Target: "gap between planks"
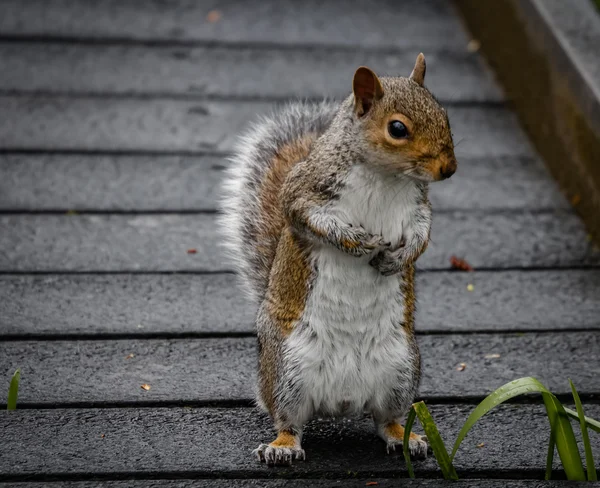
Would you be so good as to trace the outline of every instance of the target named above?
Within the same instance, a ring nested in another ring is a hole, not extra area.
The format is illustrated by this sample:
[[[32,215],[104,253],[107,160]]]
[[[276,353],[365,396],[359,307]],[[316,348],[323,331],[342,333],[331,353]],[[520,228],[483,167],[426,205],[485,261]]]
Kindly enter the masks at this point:
[[[203,339],[232,339],[257,337],[254,332],[199,332],[188,331],[168,333],[163,332],[149,333],[85,333],[45,334],[41,333],[33,334],[16,334],[0,335],[0,342],[37,341],[85,341],[158,340]],[[545,334],[571,334],[591,332],[598,332],[598,327],[569,327],[568,329],[544,328],[534,328],[506,329],[502,328],[486,329],[471,329],[463,331],[438,329],[418,330],[414,333],[418,336],[447,336],[458,335],[462,336],[477,335],[500,335]]]

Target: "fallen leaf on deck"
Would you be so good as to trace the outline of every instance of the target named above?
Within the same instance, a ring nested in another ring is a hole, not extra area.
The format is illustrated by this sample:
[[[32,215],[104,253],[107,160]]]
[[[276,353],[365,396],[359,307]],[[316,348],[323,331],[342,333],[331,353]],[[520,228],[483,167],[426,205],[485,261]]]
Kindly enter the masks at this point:
[[[496,359],[501,357],[501,355],[496,353],[492,353],[494,354],[486,354],[484,357],[487,359]]]
[[[464,371],[467,365],[465,364],[467,363],[460,363],[456,368],[457,371]]]
[[[195,254],[197,253],[197,249],[193,248],[189,249],[187,251],[188,254]]]
[[[456,270],[467,271],[473,271],[473,267],[465,260],[457,257],[455,256],[451,256],[450,260],[451,268]]]
[[[207,14],[206,18],[207,22],[211,23],[215,23],[219,21],[220,20],[222,15],[220,11],[216,10],[212,10]]]
[[[105,434],[101,434],[100,436],[101,438],[105,438]]]
[[[135,357],[135,354],[133,353],[131,353],[127,355],[125,359],[131,359]]]
[[[151,389],[151,386],[148,384],[143,384],[142,383],[141,388],[147,391]]]
[[[483,442],[479,444],[478,443],[476,447],[479,448],[481,448],[485,446],[485,442],[484,444]]]

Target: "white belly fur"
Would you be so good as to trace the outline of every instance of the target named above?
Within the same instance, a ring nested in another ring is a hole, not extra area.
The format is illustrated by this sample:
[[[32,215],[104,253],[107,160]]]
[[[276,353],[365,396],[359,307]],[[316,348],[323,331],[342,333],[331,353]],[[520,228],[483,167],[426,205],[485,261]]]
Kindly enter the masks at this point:
[[[301,326],[288,337],[286,359],[294,363],[295,380],[306,386],[307,402],[302,416],[309,417],[313,411],[328,414],[354,413],[365,410],[382,409],[390,392],[406,374],[406,382],[412,378],[412,355],[409,351],[405,332],[399,325],[403,319],[404,303],[398,276],[384,277],[368,264],[370,256],[356,258],[327,245],[319,245],[313,255],[316,274],[306,306]],[[343,193],[332,211],[345,222],[363,226],[368,232],[381,234],[396,246],[409,225],[408,212],[417,200],[417,189],[411,181],[379,177],[356,166]]]

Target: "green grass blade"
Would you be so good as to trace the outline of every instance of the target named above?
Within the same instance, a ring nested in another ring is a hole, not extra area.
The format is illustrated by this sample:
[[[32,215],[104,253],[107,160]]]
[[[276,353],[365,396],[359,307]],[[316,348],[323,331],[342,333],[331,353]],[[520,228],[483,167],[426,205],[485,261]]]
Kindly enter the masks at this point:
[[[589,428],[599,433],[600,433],[600,422],[596,420],[586,416],[584,419],[587,426]],[[576,420],[580,420],[579,417],[578,413],[570,409],[566,408],[564,408],[566,414],[570,417]]]
[[[13,375],[10,384],[8,393],[7,404],[7,410],[14,410],[16,409],[18,394],[20,378],[20,369],[17,369]]]
[[[498,388],[484,399],[472,412],[463,426],[456,440],[450,458],[454,459],[456,453],[459,447],[466,435],[477,421],[488,412],[495,407],[508,400],[520,395],[533,392],[539,392],[539,382],[532,377],[527,377],[512,381]]]
[[[412,405],[427,437],[429,443],[432,448],[437,461],[442,471],[445,480],[458,480],[458,476],[434,421],[424,402],[422,401]]]
[[[414,408],[411,408],[406,421],[405,425],[405,429],[403,441],[403,450],[405,462],[410,478],[415,478],[414,472],[410,456],[409,445],[410,435],[414,421],[416,417],[416,412]]]
[[[597,474],[595,468],[592,450],[591,448],[583,407],[577,391],[572,381],[569,379],[570,384],[580,422],[582,437],[586,459],[587,471],[587,481],[597,481]]]
[[[556,444],[555,439],[555,429],[551,428],[547,457],[546,467],[545,480],[548,481],[551,479],[554,457],[554,453]]]
[[[570,421],[567,416],[562,405],[555,396],[546,389],[540,384],[541,388],[545,389],[542,394],[551,427],[554,427],[557,450],[566,475],[568,480],[573,481],[586,481],[586,477],[578,447]]]
[[[525,377],[505,384],[486,397],[472,412],[463,426],[455,442],[450,458],[452,461],[460,445],[469,431],[480,418],[496,406],[510,399],[523,394],[538,392],[542,394],[550,423],[551,429],[555,430],[555,439],[558,452],[566,474],[569,480],[585,480],[585,474],[572,428],[562,404],[537,379],[530,377]]]

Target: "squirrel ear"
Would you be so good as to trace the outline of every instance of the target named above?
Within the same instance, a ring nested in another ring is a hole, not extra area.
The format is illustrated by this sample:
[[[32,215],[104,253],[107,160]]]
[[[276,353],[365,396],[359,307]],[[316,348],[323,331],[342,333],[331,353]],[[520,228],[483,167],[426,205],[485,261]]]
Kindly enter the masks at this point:
[[[411,74],[409,78],[417,83],[422,86],[424,85],[424,81],[426,70],[426,64],[424,55],[421,52],[417,57],[415,65]]]
[[[353,80],[353,91],[355,99],[355,112],[360,117],[367,113],[371,109],[373,102],[382,98],[384,93],[380,80],[373,71],[366,67],[362,66],[356,70]]]

